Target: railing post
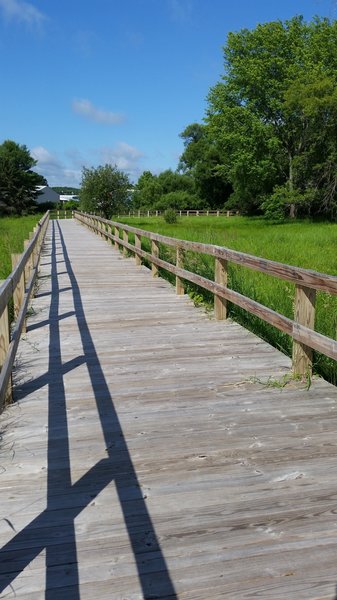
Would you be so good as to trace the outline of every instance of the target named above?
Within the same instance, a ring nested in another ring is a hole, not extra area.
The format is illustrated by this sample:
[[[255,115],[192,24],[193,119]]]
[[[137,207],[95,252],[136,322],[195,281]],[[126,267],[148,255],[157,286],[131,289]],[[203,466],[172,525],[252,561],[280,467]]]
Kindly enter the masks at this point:
[[[227,260],[219,258],[215,258],[215,282],[219,284],[227,287],[228,278],[227,265]],[[218,320],[222,320],[227,318],[227,302],[224,298],[214,294],[214,306],[215,318]]]
[[[119,228],[116,226],[114,227],[115,237],[119,239]],[[114,245],[117,250],[119,249],[119,244],[117,240],[116,242],[115,240]]]
[[[25,276],[23,271],[21,275],[20,279],[15,289],[13,294],[14,314],[14,318],[17,319],[24,298],[25,292]],[[11,257],[12,265],[12,269],[14,269],[20,260],[22,255],[20,254],[12,254]],[[23,324],[22,332],[25,333],[26,331],[26,318]]]
[[[108,234],[111,235],[112,235],[112,227],[109,223],[107,227],[108,231]],[[112,242],[112,240],[108,237],[107,236],[107,241],[110,245]]]
[[[124,230],[123,231],[123,241],[127,243],[128,243],[128,232]],[[126,249],[123,245],[123,256],[126,257],[128,252],[127,247]]]
[[[176,249],[176,267],[179,268],[184,268],[184,253],[182,248],[178,247]],[[182,280],[180,277],[176,276],[176,294],[179,295],[184,295],[184,285]]]
[[[31,254],[28,260],[24,269],[25,276],[25,280],[26,284],[29,282],[31,274],[32,268],[32,254]],[[26,250],[29,245],[29,240],[25,240],[24,243],[24,249]]]
[[[296,287],[294,307],[294,321],[311,329],[314,329],[315,315],[315,310],[316,290],[297,284]],[[312,349],[304,344],[293,340],[292,366],[294,374],[304,376],[310,374],[312,369]]]
[[[135,248],[140,249],[141,249],[141,236],[137,234],[135,234]],[[139,266],[142,264],[141,257],[135,253],[135,263],[138,267]]]
[[[152,240],[151,245],[151,252],[152,256],[158,258],[159,256],[159,244],[156,240]],[[156,264],[152,263],[151,267],[152,275],[153,277],[157,277],[159,274],[158,266]]]
[[[2,369],[8,352],[10,342],[10,332],[9,325],[8,306],[6,306],[0,318],[0,373]],[[9,384],[5,396],[5,402],[7,403],[12,401],[12,379],[10,376]],[[4,281],[0,281],[0,285]]]
[[[219,217],[220,213],[218,209],[217,214],[216,216]]]

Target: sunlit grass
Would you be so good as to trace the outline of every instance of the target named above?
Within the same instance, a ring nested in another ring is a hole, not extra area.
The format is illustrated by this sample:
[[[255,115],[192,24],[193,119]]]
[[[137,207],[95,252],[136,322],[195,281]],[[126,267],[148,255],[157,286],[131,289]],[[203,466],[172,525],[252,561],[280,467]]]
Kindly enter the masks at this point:
[[[0,218],[0,280],[6,278],[12,270],[11,255],[13,253],[22,253],[24,249],[23,244],[24,240],[28,238],[29,234],[42,216],[36,214],[23,217],[6,217]]]

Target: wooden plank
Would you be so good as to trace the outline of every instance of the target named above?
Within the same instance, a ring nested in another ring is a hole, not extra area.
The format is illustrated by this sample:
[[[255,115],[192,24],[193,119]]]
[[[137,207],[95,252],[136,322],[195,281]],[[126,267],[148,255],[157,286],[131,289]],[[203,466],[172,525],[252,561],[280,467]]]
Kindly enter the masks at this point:
[[[8,310],[7,306],[0,316],[0,374],[3,374],[3,371],[9,348],[10,340],[9,317]],[[4,391],[4,400],[7,404],[12,401],[12,382],[10,378],[5,390]],[[0,280],[0,285],[2,282]]]
[[[17,319],[19,312],[23,302],[25,291],[25,284],[24,271],[23,271],[20,278],[19,282],[14,290],[13,296],[14,310],[14,318]],[[11,254],[12,268],[13,270],[20,261],[22,254]],[[24,322],[23,328],[23,332],[27,331],[26,330],[26,326]]]
[[[181,248],[177,247],[176,250],[176,265],[177,269],[183,269],[184,265],[184,252]],[[176,276],[176,294],[179,295],[184,295],[184,285],[182,279],[178,276]]]
[[[310,329],[314,329],[315,319],[315,311],[316,291],[306,287],[297,285],[294,306],[294,321]],[[304,376],[312,373],[312,349],[307,345],[295,340],[293,343],[293,369],[294,373]]]
[[[335,433],[337,425],[337,389],[314,377],[310,389],[292,380],[283,389],[272,384],[290,375],[290,360],[229,319],[224,324],[195,309],[187,296],[178,299],[168,282],[135,265],[134,259],[121,259],[120,254],[76,222],[61,220],[62,243],[56,226],[54,251],[48,238],[49,255],[41,262],[40,289],[19,352],[21,365],[17,371],[17,401],[2,416],[3,441],[0,474],[1,490],[0,546],[7,547],[0,560],[0,572],[12,585],[2,592],[24,598],[60,597],[115,599],[173,596],[182,600],[259,597],[302,600],[335,597],[336,528],[334,510],[334,483],[337,472]],[[59,296],[50,294],[57,286]]]
[[[142,250],[141,249],[141,236],[137,234],[135,234],[135,248]],[[139,267],[142,263],[140,256],[136,253],[135,254],[135,264]]]
[[[228,275],[227,265],[227,261],[223,260],[224,259],[215,258],[215,282],[220,285],[227,287]],[[216,320],[222,320],[227,318],[227,301],[222,297],[215,294],[214,297],[214,312]]]
[[[154,239],[151,243],[151,255],[148,255],[152,263],[151,268],[153,277],[158,277],[159,273],[157,266],[156,260],[159,256],[159,245]]]

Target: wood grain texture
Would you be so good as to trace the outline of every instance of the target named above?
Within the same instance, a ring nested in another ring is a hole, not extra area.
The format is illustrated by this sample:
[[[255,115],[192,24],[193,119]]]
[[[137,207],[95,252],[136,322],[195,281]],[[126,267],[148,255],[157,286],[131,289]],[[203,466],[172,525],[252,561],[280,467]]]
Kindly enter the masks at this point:
[[[281,390],[265,383],[290,373],[290,359],[232,321],[217,321],[193,306],[187,296],[177,298],[173,286],[121,254],[79,223],[68,220],[51,225],[41,263],[39,288],[25,338],[21,340],[15,377],[17,402],[1,415],[2,444],[0,448],[0,540],[1,544],[0,577],[4,598],[42,599],[46,597],[77,600],[130,600],[155,599],[204,600],[265,598],[269,600],[334,600],[337,581],[336,568],[337,524],[335,519],[337,462],[337,389],[317,378],[308,391],[294,381]]]

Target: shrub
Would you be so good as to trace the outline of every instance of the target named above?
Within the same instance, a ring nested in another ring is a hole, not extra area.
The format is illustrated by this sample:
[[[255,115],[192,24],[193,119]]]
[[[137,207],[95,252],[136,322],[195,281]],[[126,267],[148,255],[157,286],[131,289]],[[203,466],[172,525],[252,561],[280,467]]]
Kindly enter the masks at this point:
[[[173,208],[169,208],[165,210],[164,214],[164,218],[165,222],[169,224],[173,224],[177,222],[177,216],[175,211]]]

